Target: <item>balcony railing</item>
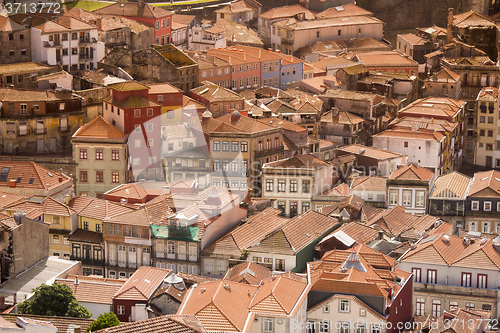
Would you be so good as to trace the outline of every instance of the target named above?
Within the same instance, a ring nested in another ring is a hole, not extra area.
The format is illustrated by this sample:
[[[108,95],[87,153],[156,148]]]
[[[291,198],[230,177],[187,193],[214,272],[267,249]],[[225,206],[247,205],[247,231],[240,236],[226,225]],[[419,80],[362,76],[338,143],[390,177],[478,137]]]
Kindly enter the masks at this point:
[[[126,261],[120,261],[119,259],[118,263],[118,267],[122,267],[125,268],[126,266]]]
[[[283,146],[279,146],[281,147],[277,147],[263,150],[259,150],[255,151],[255,157],[258,158],[264,156],[280,153],[282,153],[284,150]]]
[[[167,256],[168,259],[175,259],[175,254],[173,253],[168,253]]]
[[[156,257],[159,258],[165,258],[165,253],[163,252],[156,252]]]
[[[103,266],[105,263],[104,259],[85,258],[83,258],[75,256],[70,256],[70,260],[80,261],[84,264],[91,265],[96,265]],[[111,261],[110,264],[111,266]]]
[[[135,262],[129,262],[128,267],[131,268],[137,268],[137,263]]]

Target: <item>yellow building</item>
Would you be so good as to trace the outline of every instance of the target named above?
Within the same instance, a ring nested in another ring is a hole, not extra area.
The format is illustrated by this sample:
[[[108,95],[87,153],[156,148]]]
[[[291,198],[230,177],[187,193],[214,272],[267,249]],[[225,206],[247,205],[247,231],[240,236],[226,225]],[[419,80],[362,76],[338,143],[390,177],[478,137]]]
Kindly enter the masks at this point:
[[[4,212],[11,217],[17,211],[21,210],[25,212],[29,218],[44,222],[50,224],[49,233],[49,251],[50,255],[63,259],[70,259],[71,250],[69,240],[69,236],[72,230],[76,229],[77,216],[75,211],[65,204],[56,200],[51,197],[29,197],[26,201],[6,207]]]
[[[69,237],[69,243],[71,254],[70,256],[71,260],[77,260],[82,262],[83,271],[83,275],[95,275],[104,276],[104,268],[105,258],[104,243],[102,233],[103,219],[110,217],[133,211],[134,209],[110,201],[83,196],[74,198],[70,203],[70,207],[77,212],[76,227]]]
[[[474,135],[475,139],[474,160],[474,164],[483,166],[489,168],[500,168],[500,134],[498,129],[499,121],[499,90],[495,87],[484,87],[477,96],[475,126]]]

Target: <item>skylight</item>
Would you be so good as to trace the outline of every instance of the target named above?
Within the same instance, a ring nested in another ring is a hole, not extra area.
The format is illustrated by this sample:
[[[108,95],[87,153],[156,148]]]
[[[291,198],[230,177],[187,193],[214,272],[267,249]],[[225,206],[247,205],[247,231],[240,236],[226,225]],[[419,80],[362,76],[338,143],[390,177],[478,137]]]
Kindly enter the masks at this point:
[[[7,181],[8,176],[10,169],[9,167],[2,167],[2,169],[0,175],[0,181]]]

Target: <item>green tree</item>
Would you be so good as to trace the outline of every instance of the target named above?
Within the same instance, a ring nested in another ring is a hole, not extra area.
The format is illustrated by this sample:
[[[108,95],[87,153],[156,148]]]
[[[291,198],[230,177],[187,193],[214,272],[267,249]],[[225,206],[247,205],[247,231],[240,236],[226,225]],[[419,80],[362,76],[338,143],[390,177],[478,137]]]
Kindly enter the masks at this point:
[[[99,316],[96,320],[91,323],[91,325],[87,328],[87,332],[93,332],[106,328],[110,327],[117,326],[121,323],[120,322],[116,315],[112,312],[108,312],[100,315]]]
[[[90,318],[91,314],[88,309],[78,304],[77,300],[73,294],[71,288],[63,284],[55,283],[52,285],[48,285],[44,284],[32,290],[34,294],[31,298],[24,301],[18,305],[19,313],[24,314],[28,314],[52,316],[62,316],[84,318]]]

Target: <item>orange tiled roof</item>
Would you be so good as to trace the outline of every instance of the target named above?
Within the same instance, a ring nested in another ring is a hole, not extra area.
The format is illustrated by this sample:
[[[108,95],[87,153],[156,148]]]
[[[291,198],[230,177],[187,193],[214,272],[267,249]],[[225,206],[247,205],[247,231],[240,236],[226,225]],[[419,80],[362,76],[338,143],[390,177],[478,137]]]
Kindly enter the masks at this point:
[[[192,315],[167,315],[130,323],[121,323],[120,325],[100,330],[96,332],[103,333],[153,333],[151,332],[160,333],[205,333],[207,332],[198,319]]]
[[[259,285],[262,280],[268,278],[272,276],[272,271],[260,264],[253,262],[245,262],[232,267],[229,269],[224,277],[224,280],[242,283],[246,283],[252,285]]]
[[[393,180],[415,180],[430,181],[434,175],[434,172],[427,168],[419,166],[413,164],[409,164],[401,167],[396,170],[392,172],[388,179]]]
[[[0,181],[0,188],[9,186],[9,180],[16,179],[16,187],[28,189],[49,189],[53,189],[63,184],[72,184],[72,178],[62,173],[56,172],[44,167],[41,165],[34,162],[26,161],[0,161],[0,170],[8,170],[6,181]]]
[[[471,183],[471,178],[460,173],[456,171],[448,173],[437,178],[431,193],[430,195],[430,199],[460,199],[465,200],[469,186]]]
[[[105,120],[101,115],[96,118],[88,123],[83,125],[73,134],[73,138],[94,138],[117,139],[126,139],[126,134]]]
[[[161,286],[164,280],[172,270],[141,266],[134,273],[116,293],[113,299],[126,300],[148,301],[157,288]]]
[[[121,205],[111,201],[89,197],[81,196],[75,198],[70,202],[69,206],[76,211],[79,216],[83,216],[97,219],[102,220],[107,217],[112,217],[129,212],[130,212],[135,210],[127,206]]]
[[[352,222],[344,224],[334,232],[342,231],[359,243],[365,244],[375,239],[379,236],[379,232],[375,229],[371,227],[366,224],[358,222]]]
[[[113,282],[113,283],[81,279],[79,278],[78,284],[75,284],[75,279],[68,280],[66,279],[56,279],[55,282],[69,286],[72,290],[74,295],[79,302],[86,302],[91,303],[106,304],[110,305],[113,304],[113,297],[122,286],[124,284],[124,280],[117,280],[121,282]]]
[[[467,194],[469,196],[479,196],[488,192],[492,192],[496,196],[500,195],[500,171],[496,170],[491,170],[489,171],[479,172],[475,173],[469,190]]]

